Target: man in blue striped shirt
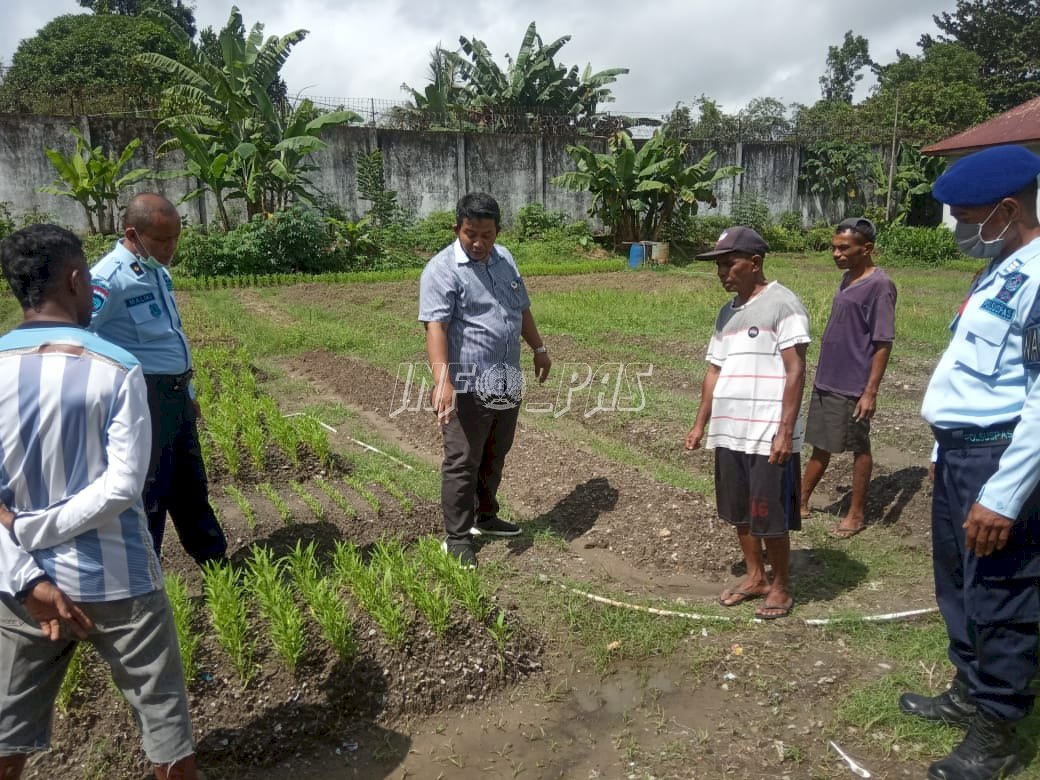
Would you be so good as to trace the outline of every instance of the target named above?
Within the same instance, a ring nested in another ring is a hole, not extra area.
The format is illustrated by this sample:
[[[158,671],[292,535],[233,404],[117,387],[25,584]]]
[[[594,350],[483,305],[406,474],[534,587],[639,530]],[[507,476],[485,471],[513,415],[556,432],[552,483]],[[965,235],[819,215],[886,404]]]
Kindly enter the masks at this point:
[[[131,354],[85,330],[91,316],[90,274],[78,238],[53,225],[37,225],[15,232],[0,244],[0,267],[23,309],[24,323],[0,339],[0,400],[0,654],[0,778],[19,778],[29,753],[48,748],[54,702],[72,654],[73,636],[90,641],[112,670],[113,679],[137,715],[146,752],[158,778],[196,778],[190,719],[176,632],[140,497],[148,466],[151,436],[146,388],[140,364]]]
[[[457,202],[455,233],[459,239],[430,259],[420,279],[419,320],[425,324],[427,356],[435,377],[432,403],[443,430],[442,505],[446,535],[445,550],[467,566],[477,565],[471,535],[517,536],[520,528],[497,517],[499,506],[496,496],[506,456],[513,442],[524,381],[519,366],[521,336],[533,350],[535,375],[539,383],[546,379],[552,363],[530,310],[530,300],[513,257],[507,249],[495,243],[500,227],[500,205],[487,193],[469,193]]]

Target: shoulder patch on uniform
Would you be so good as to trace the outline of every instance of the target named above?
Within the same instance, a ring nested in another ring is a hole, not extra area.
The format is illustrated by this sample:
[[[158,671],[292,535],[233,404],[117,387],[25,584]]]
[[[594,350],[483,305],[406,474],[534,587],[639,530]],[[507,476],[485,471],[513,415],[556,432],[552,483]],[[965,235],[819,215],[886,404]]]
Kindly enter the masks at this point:
[[[1023,361],[1026,365],[1035,366],[1040,365],[1040,325],[1026,328],[1023,335]]]
[[[995,298],[991,298],[984,301],[981,306],[981,310],[985,311],[1007,321],[1011,321],[1014,316],[1015,309],[1008,306]]]
[[[1029,277],[1025,274],[1018,272],[1006,277],[1002,287],[996,296],[998,300],[1005,302],[1009,301],[1014,294]]]
[[[134,260],[135,261],[130,262],[129,267],[137,276],[144,276],[145,272],[143,268],[138,261]]]
[[[98,279],[93,281],[92,286],[92,310],[94,315],[100,312],[106,303],[110,293],[110,287],[107,282]]]

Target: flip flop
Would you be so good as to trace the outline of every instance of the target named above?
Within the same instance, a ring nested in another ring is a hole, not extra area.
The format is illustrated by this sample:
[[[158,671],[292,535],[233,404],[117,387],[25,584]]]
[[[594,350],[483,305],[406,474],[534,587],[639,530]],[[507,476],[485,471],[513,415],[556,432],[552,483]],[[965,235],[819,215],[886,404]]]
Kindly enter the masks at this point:
[[[795,604],[793,597],[787,604],[772,605],[767,602],[761,605],[755,612],[755,617],[761,620],[771,620],[788,617]]]
[[[731,607],[736,606],[750,600],[761,598],[764,594],[760,593],[750,592],[734,588],[725,590],[717,599],[722,606]]]
[[[855,528],[849,528],[843,527],[839,524],[830,530],[829,534],[832,538],[841,539],[849,539],[865,530],[866,526],[865,524]]]

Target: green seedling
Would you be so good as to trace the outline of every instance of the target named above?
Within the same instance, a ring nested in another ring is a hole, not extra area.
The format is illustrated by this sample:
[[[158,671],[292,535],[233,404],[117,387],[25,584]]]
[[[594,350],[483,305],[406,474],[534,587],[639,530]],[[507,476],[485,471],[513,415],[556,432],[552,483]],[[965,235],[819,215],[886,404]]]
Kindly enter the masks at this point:
[[[294,600],[291,589],[282,579],[282,561],[276,562],[268,549],[256,546],[247,564],[248,579],[262,615],[269,625],[271,641],[275,650],[291,673],[295,674],[306,645],[305,622],[302,612]]]
[[[289,525],[293,523],[293,517],[292,512],[289,506],[269,481],[256,485],[257,491],[267,498],[274,507],[284,525]]]
[[[257,525],[257,519],[254,511],[247,497],[234,485],[226,485],[225,492],[236,504],[243,516],[247,525],[250,530],[255,530]]]
[[[244,590],[240,584],[238,574],[230,565],[208,564],[203,571],[203,589],[218,642],[228,654],[243,686],[247,685],[255,673],[255,644],[249,637],[249,623]]]
[[[180,653],[185,679],[189,684],[198,677],[198,652],[202,636],[193,629],[193,624],[196,608],[189,595],[184,581],[176,574],[166,574],[165,579],[165,589],[169,600],[177,634]]]
[[[325,518],[325,512],[324,508],[318,500],[299,482],[293,481],[290,485],[291,488],[309,509],[318,521],[323,521]]]
[[[358,516],[355,508],[343,494],[331,483],[320,476],[314,478],[314,483],[320,488],[348,519],[354,519]]]

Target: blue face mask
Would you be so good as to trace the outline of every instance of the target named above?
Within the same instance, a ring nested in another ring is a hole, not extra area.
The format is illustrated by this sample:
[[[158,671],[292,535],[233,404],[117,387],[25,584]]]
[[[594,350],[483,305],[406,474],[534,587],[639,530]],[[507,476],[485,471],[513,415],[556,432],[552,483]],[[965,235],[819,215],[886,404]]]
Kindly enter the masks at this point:
[[[954,230],[956,242],[961,251],[970,256],[980,259],[992,259],[1000,256],[1004,246],[1004,236],[1011,225],[1010,221],[995,239],[987,240],[983,239],[981,235],[983,228],[999,207],[999,202],[982,223],[957,223]]]

